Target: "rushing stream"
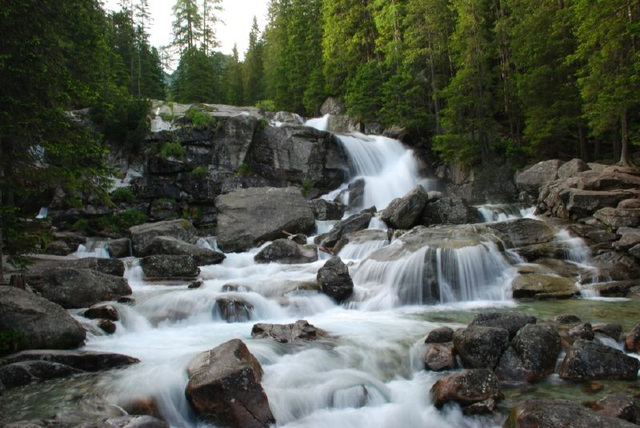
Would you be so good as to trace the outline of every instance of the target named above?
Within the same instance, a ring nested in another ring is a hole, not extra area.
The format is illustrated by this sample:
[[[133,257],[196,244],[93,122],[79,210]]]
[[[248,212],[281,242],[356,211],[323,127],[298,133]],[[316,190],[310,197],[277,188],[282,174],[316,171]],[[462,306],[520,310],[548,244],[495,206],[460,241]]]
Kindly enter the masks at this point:
[[[262,382],[278,427],[483,427],[500,425],[510,405],[537,390],[546,396],[575,395],[580,388],[563,385],[554,376],[533,388],[509,390],[497,416],[465,417],[455,404],[439,410],[432,405],[428,390],[443,374],[422,370],[423,339],[431,329],[445,325],[455,328],[465,326],[480,310],[518,310],[548,319],[560,313],[575,313],[590,321],[620,322],[628,330],[634,317],[623,318],[625,313],[636,314],[639,306],[632,300],[577,300],[518,304],[510,298],[510,284],[515,274],[515,258],[504,255],[491,240],[453,250],[423,248],[395,261],[381,261],[368,257],[374,252],[395,250],[381,230],[379,239],[348,244],[339,255],[349,264],[356,291],[350,301],[341,306],[312,288],[318,270],[328,258],[323,253],[317,263],[295,265],[257,264],[252,260],[258,249],[246,253],[228,254],[223,264],[201,267],[202,287],[190,290],[186,284],[146,283],[136,260],[129,260],[125,274],[133,290],[134,305],[114,303],[121,315],[115,335],[104,335],[89,320],[76,316],[90,331],[85,349],[121,353],[139,358],[142,362],[124,369],[54,381],[6,392],[0,405],[0,422],[71,414],[78,418],[122,414],[121,406],[130,400],[153,398],[163,419],[175,427],[205,426],[192,414],[184,394],[187,364],[197,354],[234,338],[241,338],[261,363],[265,373]],[[393,139],[355,135],[340,137],[353,165],[351,183],[359,179],[366,181],[361,206],[383,208],[394,198],[402,196],[419,184],[430,190],[432,182],[419,176],[419,165],[412,152]],[[303,318],[329,334],[319,340],[302,344],[283,344],[264,339],[251,339],[251,328],[256,322],[291,323]],[[225,321],[216,302],[219,297],[237,297],[250,304],[251,311],[235,314],[238,322]],[[532,214],[504,206],[487,206],[480,208],[487,222]],[[584,246],[561,233],[557,236],[572,248],[568,258],[577,263],[589,263]],[[422,285],[424,274],[437,278],[438,294],[425,297]],[[436,272],[425,272],[425,260],[432,257]],[[318,232],[329,230],[332,222],[318,222]],[[325,198],[333,199],[345,191],[348,183]],[[215,240],[201,240],[201,246],[215,246]],[[383,227],[382,222],[373,220],[372,227]],[[320,119],[312,124],[326,126]]]

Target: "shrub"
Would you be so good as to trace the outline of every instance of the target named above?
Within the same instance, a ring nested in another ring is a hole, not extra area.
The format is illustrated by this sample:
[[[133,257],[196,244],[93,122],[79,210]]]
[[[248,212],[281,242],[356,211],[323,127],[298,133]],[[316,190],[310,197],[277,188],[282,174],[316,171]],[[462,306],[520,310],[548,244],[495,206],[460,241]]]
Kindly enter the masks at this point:
[[[190,176],[195,177],[205,177],[209,175],[209,171],[207,167],[202,165],[197,167],[190,172],[189,173]]]
[[[76,231],[83,232],[87,232],[89,228],[89,221],[86,219],[79,219],[72,225],[72,229]]]
[[[301,192],[303,197],[306,197],[309,193],[312,187],[312,183],[310,179],[307,178],[302,181],[302,187]]]
[[[166,142],[160,147],[159,156],[163,159],[167,159],[171,157],[177,159],[182,160],[186,155],[186,151],[180,142]]]
[[[120,187],[113,191],[111,195],[111,200],[116,203],[121,203],[121,202],[130,204],[134,203],[136,199],[130,188],[126,187]]]
[[[216,119],[213,117],[195,108],[189,108],[185,114],[185,118],[189,120],[194,128],[198,129],[202,129],[206,128],[211,125],[216,123]]]
[[[261,110],[265,111],[269,111],[271,112],[276,111],[276,106],[274,100],[270,100],[266,99],[268,100],[261,100],[256,103],[255,107]]]

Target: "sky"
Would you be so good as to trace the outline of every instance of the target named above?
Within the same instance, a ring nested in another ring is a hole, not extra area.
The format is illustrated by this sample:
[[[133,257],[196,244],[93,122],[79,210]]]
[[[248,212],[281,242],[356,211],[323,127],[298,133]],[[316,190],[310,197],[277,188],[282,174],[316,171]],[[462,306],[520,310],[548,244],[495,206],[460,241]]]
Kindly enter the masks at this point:
[[[216,36],[221,45],[216,49],[226,54],[231,54],[233,47],[236,42],[241,59],[248,46],[248,40],[254,15],[257,19],[259,27],[262,31],[266,24],[266,19],[268,4],[268,0],[222,0],[221,4],[223,9],[219,17],[225,24],[219,23],[216,28]],[[157,47],[168,45],[172,39],[172,10],[175,0],[149,0],[149,4],[153,18],[153,22],[149,30],[151,44]],[[117,10],[119,0],[105,0],[105,6],[107,10]]]

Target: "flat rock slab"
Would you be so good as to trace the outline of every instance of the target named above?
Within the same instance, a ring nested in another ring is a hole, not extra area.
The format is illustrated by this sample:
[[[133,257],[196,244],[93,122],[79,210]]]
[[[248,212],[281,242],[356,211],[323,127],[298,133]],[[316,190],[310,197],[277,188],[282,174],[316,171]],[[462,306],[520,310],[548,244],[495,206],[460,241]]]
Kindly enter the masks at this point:
[[[512,408],[509,417],[503,426],[511,428],[550,427],[563,427],[582,428],[605,427],[611,428],[626,427],[638,427],[630,422],[619,419],[603,415],[569,400],[530,399],[519,403]]]
[[[40,350],[29,350],[10,355],[0,360],[0,364],[10,364],[29,361],[41,361],[62,364],[80,370],[88,372],[95,372],[120,367],[141,362],[136,358],[121,354],[90,351]]]
[[[270,338],[282,343],[288,343],[300,341],[306,341],[315,340],[327,333],[322,330],[317,328],[304,320],[299,320],[292,324],[269,324],[259,323],[254,325],[251,332],[252,338]]]

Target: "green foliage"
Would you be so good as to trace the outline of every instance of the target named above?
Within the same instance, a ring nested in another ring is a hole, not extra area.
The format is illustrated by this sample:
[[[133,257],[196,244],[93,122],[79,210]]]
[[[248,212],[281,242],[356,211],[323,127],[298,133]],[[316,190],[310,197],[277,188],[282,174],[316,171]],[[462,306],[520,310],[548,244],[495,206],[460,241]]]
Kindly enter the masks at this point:
[[[128,209],[128,210],[99,218],[90,220],[89,225],[86,230],[94,232],[112,232],[119,233],[124,232],[131,227],[148,222],[148,216],[144,213],[135,209]]]
[[[189,108],[185,114],[185,118],[189,120],[195,129],[204,129],[211,126],[213,124],[217,123],[215,118],[207,114],[196,108]]]
[[[186,155],[186,150],[180,142],[165,142],[160,146],[159,153],[160,158],[165,159],[172,158],[180,160],[184,159]]]
[[[272,100],[267,100],[261,100],[257,102],[256,101],[255,107],[263,111],[268,112],[273,112],[277,110],[276,103]]]
[[[84,219],[79,219],[72,225],[72,229],[79,232],[88,232],[90,227],[89,220],[82,218]]]
[[[17,351],[19,348],[20,340],[21,342],[23,336],[21,332],[17,329],[5,329],[0,331],[0,356],[10,354]]]
[[[301,193],[303,197],[307,197],[307,196],[311,190],[313,185],[313,183],[310,179],[306,178],[301,182],[302,187],[301,189]]]
[[[251,173],[251,169],[248,163],[244,162],[240,164],[236,170],[234,175],[239,177],[243,177],[247,176]]]
[[[200,165],[188,173],[192,177],[200,178],[207,177],[209,174],[209,170],[206,166],[202,165]]]
[[[126,203],[131,204],[135,202],[136,198],[130,188],[126,187],[120,187],[113,191],[110,197],[113,202],[118,203]]]
[[[264,58],[264,43],[260,38],[260,30],[259,30],[256,17],[254,16],[252,27],[249,36],[249,45],[245,56],[245,60],[243,66],[243,100],[250,105],[254,105],[259,100],[264,99],[264,68],[263,64]]]
[[[113,94],[107,98],[103,98],[99,104],[92,109],[92,117],[100,126],[105,138],[113,143],[125,153],[136,154],[140,152],[141,146],[150,129],[148,117],[150,106],[150,101],[143,99],[138,99],[122,94]]]

